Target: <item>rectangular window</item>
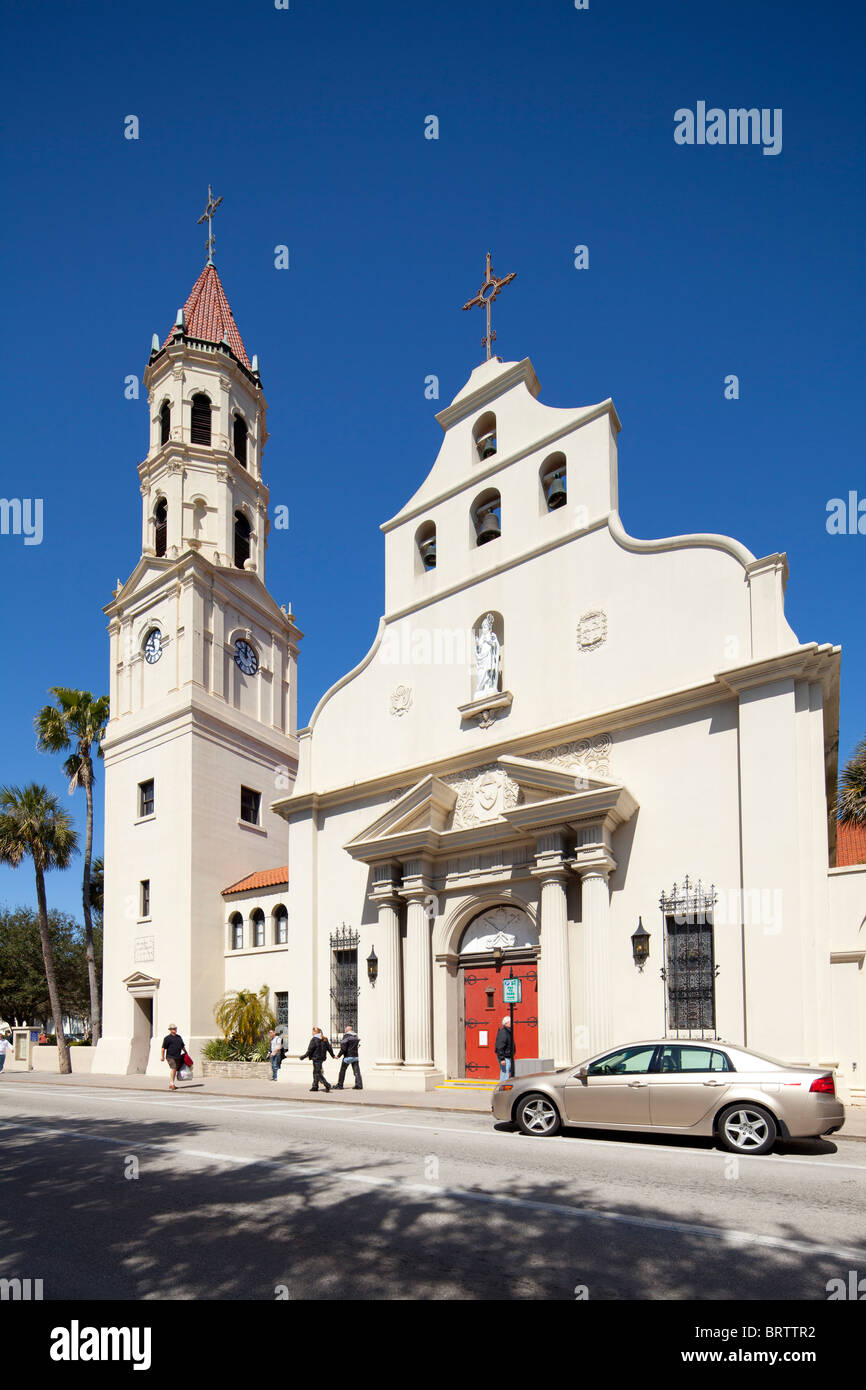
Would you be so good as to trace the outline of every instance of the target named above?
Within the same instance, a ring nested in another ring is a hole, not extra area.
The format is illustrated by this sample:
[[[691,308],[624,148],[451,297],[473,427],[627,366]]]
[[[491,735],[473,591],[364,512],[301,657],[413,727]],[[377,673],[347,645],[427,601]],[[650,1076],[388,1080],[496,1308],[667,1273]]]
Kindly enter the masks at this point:
[[[154,792],[154,780],[150,779],[139,784],[139,817],[150,816],[154,814],[155,803]]]
[[[241,791],[241,808],[240,819],[250,824],[258,825],[261,799],[261,793],[242,786]]]
[[[288,1027],[288,992],[276,992],[275,996],[277,1029],[280,1031]]]
[[[147,919],[151,914],[151,903],[150,880],[142,880],[140,883],[140,916]]]
[[[673,915],[666,918],[666,949],[665,972],[669,1031],[714,1031],[716,1026],[715,1005],[715,976],[713,924],[711,920],[677,921]]]
[[[347,1025],[356,1026],[360,990],[358,984],[358,955],[359,933],[350,929],[343,928],[331,935],[330,941],[332,953],[331,978],[331,1037],[338,1038]]]

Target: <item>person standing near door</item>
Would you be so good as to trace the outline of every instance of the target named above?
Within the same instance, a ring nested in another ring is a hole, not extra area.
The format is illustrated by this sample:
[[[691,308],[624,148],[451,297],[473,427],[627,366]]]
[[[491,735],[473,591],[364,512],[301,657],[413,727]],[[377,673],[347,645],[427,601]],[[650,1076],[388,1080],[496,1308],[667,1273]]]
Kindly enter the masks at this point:
[[[500,1067],[500,1082],[507,1080],[513,1075],[513,1061],[515,1053],[514,1041],[510,1024],[510,1015],[505,1015],[502,1020],[502,1024],[497,1033],[494,1048]]]
[[[360,1040],[357,1033],[347,1024],[340,1042],[339,1051],[341,1062],[339,1077],[334,1089],[344,1089],[344,1081],[348,1067],[352,1066],[354,1078],[354,1089],[359,1090],[363,1089],[358,1053]]]

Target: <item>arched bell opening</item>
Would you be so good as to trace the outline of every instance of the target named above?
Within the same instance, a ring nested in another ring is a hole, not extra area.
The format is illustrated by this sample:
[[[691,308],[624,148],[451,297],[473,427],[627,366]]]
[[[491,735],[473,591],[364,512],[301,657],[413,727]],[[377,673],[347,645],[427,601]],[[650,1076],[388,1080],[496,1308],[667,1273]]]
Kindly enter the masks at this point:
[[[477,461],[483,461],[497,454],[497,432],[496,417],[493,412],[489,411],[483,414],[475,424],[473,428],[473,440]]]
[[[211,424],[212,408],[209,398],[204,393],[198,393],[192,397],[191,408],[191,423],[190,438],[192,443],[210,446],[212,439],[212,428]]]
[[[428,520],[419,527],[415,535],[416,555],[416,572],[428,572],[436,568],[437,560],[437,550],[436,527],[434,522]]]
[[[160,446],[164,445],[170,440],[171,426],[171,405],[169,401],[165,401],[161,408],[159,416]]]
[[[163,496],[157,500],[153,513],[154,529],[154,548],[156,557],[165,557],[167,549],[167,522],[168,512],[167,501]]]
[[[242,415],[236,412],[233,422],[233,453],[236,460],[243,467],[247,469],[248,430],[246,422]]]
[[[567,503],[567,466],[565,454],[559,452],[547,457],[541,467],[540,478],[545,510],[549,512],[557,510]]]
[[[251,553],[251,542],[252,528],[249,521],[242,511],[238,510],[235,514],[234,523],[234,561],[235,567],[243,569]]]
[[[497,489],[487,489],[473,503],[471,514],[477,547],[487,544],[501,537],[501,497]]]

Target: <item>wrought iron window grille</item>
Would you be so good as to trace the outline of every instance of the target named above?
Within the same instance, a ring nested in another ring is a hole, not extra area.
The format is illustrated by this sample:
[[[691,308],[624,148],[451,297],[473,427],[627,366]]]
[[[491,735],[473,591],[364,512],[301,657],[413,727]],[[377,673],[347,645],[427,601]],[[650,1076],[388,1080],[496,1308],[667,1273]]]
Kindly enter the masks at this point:
[[[361,991],[358,981],[358,949],[361,934],[343,924],[340,929],[330,934],[331,959],[331,1038],[338,1038],[346,1026],[355,1026],[357,1017],[357,1001]]]
[[[721,968],[715,963],[713,911],[717,896],[714,885],[705,890],[700,879],[696,882],[687,876],[681,885],[675,884],[670,892],[662,892],[659,902],[664,924],[665,962],[660,971],[665,990],[665,1036],[716,1036],[715,980]]]

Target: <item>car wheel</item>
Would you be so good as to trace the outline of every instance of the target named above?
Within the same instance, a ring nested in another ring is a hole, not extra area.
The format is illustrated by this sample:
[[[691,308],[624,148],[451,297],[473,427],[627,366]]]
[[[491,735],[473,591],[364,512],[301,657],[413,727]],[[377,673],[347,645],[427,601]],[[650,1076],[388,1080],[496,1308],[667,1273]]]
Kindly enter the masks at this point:
[[[772,1115],[762,1107],[748,1103],[728,1107],[719,1118],[718,1130],[721,1141],[729,1151],[739,1154],[761,1155],[768,1152],[774,1145],[778,1132],[777,1124]]]
[[[518,1104],[516,1118],[523,1133],[534,1136],[548,1136],[556,1134],[561,1127],[561,1119],[556,1105],[548,1097],[536,1093],[523,1098]]]

